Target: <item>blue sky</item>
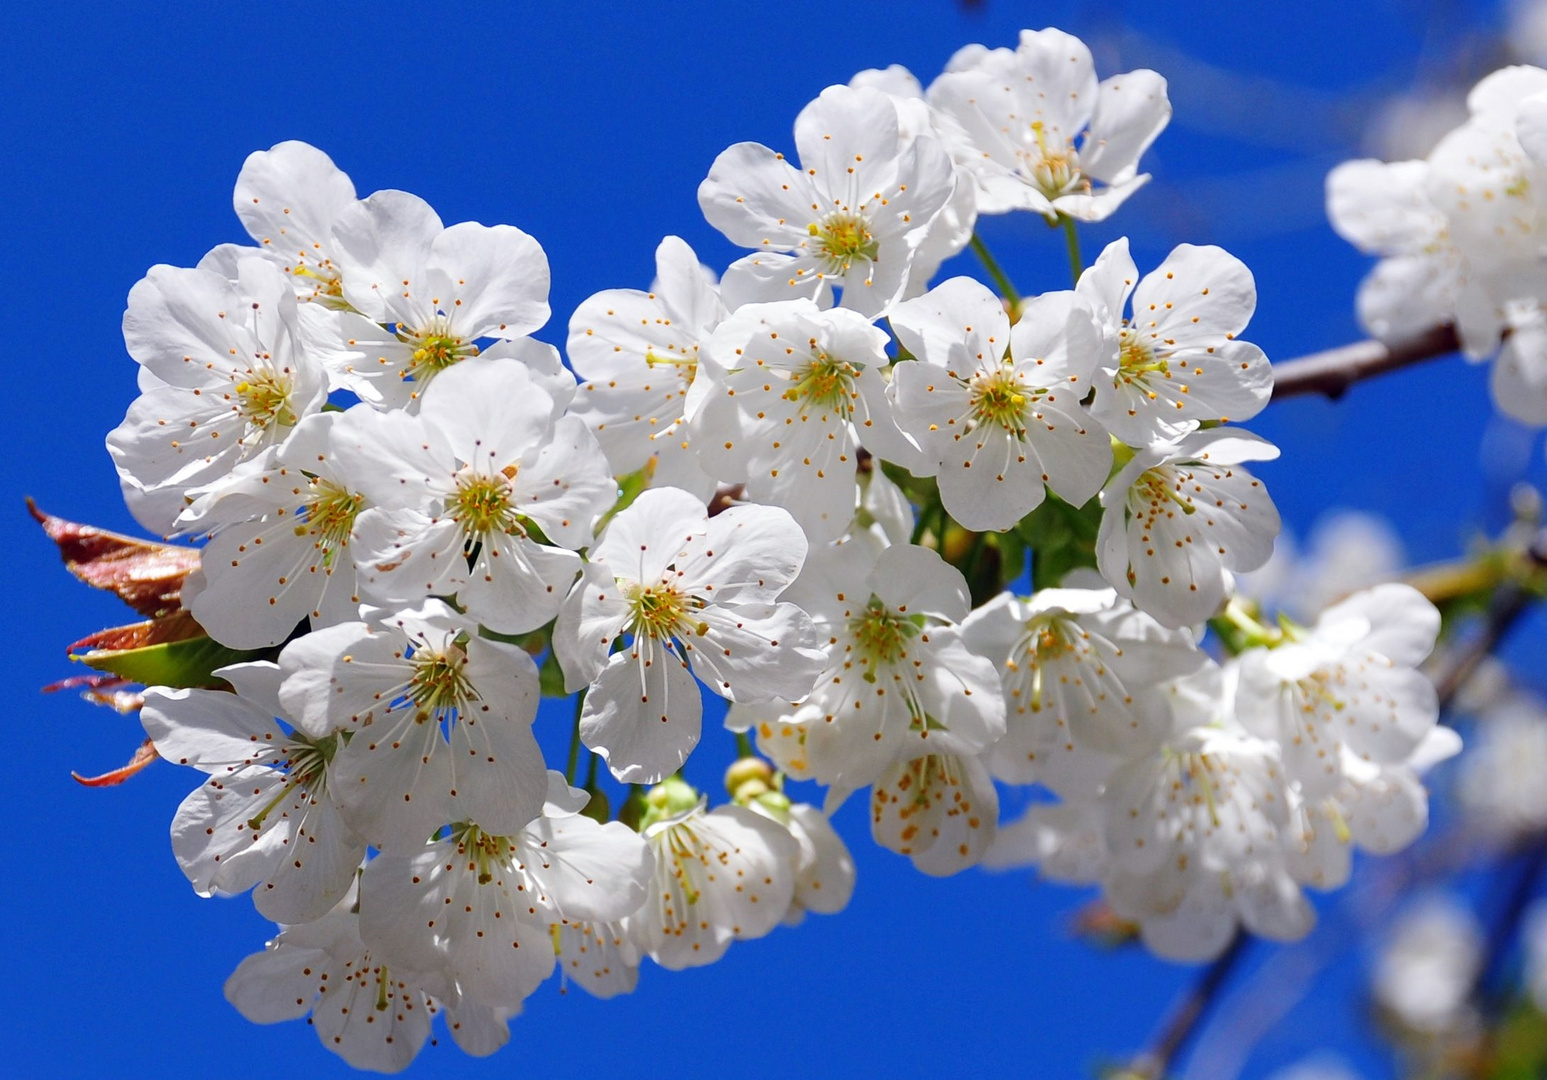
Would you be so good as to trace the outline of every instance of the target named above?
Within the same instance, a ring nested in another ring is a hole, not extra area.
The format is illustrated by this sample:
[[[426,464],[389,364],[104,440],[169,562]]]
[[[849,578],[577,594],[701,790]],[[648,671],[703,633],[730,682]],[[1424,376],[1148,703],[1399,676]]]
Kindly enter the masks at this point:
[[[325,148],[363,192],[398,186],[426,197],[447,221],[512,222],[539,238],[552,261],[554,321],[537,336],[561,344],[569,312],[592,291],[648,284],[658,238],[676,232],[714,266],[738,255],[698,214],[695,189],[720,149],[746,139],[790,150],[793,116],[824,87],[867,67],[903,63],[927,81],[960,44],[1012,45],[1021,26],[1057,25],[1094,42],[1102,75],[1151,63],[1170,78],[1178,115],[1146,161],[1157,180],[1085,240],[1087,258],[1125,232],[1143,269],[1181,240],[1224,244],[1256,272],[1261,302],[1248,336],[1277,360],[1355,339],[1352,292],[1369,263],[1331,234],[1319,209],[1325,169],[1353,153],[1371,102],[1439,69],[1498,20],[1492,5],[1330,0],[1009,3],[784,1],[732,5],[683,0],[668,4],[308,4],[4,5],[0,25],[8,56],[1,74],[0,273],[12,313],[0,344],[11,399],[0,533],[10,558],[5,663],[12,698],[0,796],[0,915],[11,929],[0,1041],[15,1076],[195,1076],[232,1068],[236,1053],[325,1076],[346,1071],[300,1024],[254,1028],[223,1002],[221,981],[271,931],[245,901],[198,900],[171,858],[166,828],[196,775],[161,763],[119,790],[85,791],[68,778],[118,765],[142,737],[134,721],[34,687],[69,673],[62,646],[129,614],[69,579],[21,506],[25,493],[60,515],[132,531],[102,441],[134,396],[134,369],[118,328],[127,291],[152,263],[191,265],[215,243],[245,239],[230,206],[231,185],[247,153],[295,137]],[[636,996],[603,1004],[550,983],[530,1001],[505,1052],[478,1063],[446,1044],[423,1053],[413,1075],[750,1069],[767,1062],[819,1074],[1078,1076],[1141,1046],[1190,971],[1128,951],[1102,954],[1068,937],[1067,918],[1089,897],[1017,874],[929,880],[869,841],[861,803],[853,801],[837,818],[859,861],[860,885],[849,911],[734,948],[719,965],[679,975],[647,967]],[[1484,371],[1452,359],[1357,388],[1344,402],[1297,401],[1274,407],[1250,426],[1282,445],[1283,459],[1261,470],[1289,525],[1302,535],[1326,509],[1353,505],[1388,515],[1419,562],[1450,556],[1500,520],[1510,482],[1544,477],[1539,442],[1491,417]],[[1383,1057],[1361,1037],[1356,949],[1254,1055],[1244,1075],[1257,1076],[1326,1045],[1380,1077]],[[1023,293],[1068,287],[1061,236],[1025,217],[987,219],[981,231]],[[730,754],[728,735],[691,763],[688,776],[711,785]],[[1544,623],[1533,618],[1514,639],[1512,659],[1541,661]],[[538,724],[555,758],[568,735],[562,705]],[[966,257],[946,271],[976,274]]]

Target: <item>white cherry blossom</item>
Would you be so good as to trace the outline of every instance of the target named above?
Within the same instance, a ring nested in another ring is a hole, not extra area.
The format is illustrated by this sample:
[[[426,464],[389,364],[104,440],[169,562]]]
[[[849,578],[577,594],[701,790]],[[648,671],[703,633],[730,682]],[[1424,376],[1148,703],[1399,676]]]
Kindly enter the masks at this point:
[[[1059,215],[1085,221],[1103,221],[1150,177],[1138,172],[1138,160],[1167,124],[1171,114],[1165,79],[1145,68],[1097,82],[1090,50],[1076,37],[1051,28],[1040,31],[1022,31],[1017,49],[963,51],[928,90],[929,103],[952,120],[963,136],[951,139],[950,149],[956,162],[973,173],[978,182],[977,206],[979,214],[999,214],[1024,208],[1054,221]]]
[[[731,700],[752,702],[801,697],[814,682],[823,660],[811,621],[798,607],[777,599],[799,571],[807,552],[804,537],[789,515],[775,507],[735,506],[712,518],[697,498],[676,488],[647,490],[610,522],[564,607],[554,631],[554,647],[570,691],[590,686],[579,720],[583,743],[606,759],[615,776],[627,782],[654,782],[678,769],[699,740],[702,707],[694,673],[715,692]]]
[[[1105,842],[1105,803],[1093,795],[1095,788],[1085,798],[1053,803],[1034,803],[1018,821],[1000,824],[981,865],[989,869],[1009,869],[1035,865],[1042,876],[1052,881],[1074,885],[1092,885],[1100,883],[1110,861]]]
[[[717,328],[704,350],[709,361],[702,366],[689,400],[688,419],[705,469],[725,482],[745,480],[748,499],[785,507],[815,543],[842,536],[853,518],[857,447],[905,466],[919,461],[918,451],[897,427],[885,379],[887,334],[859,315],[843,309],[821,311],[809,299],[743,306]]]
[[[732,791],[738,803],[777,823],[788,831],[797,846],[792,866],[795,878],[794,893],[790,908],[782,920],[787,925],[798,925],[809,910],[822,914],[835,914],[847,907],[855,888],[856,868],[850,852],[824,812],[811,804],[793,802],[780,790],[767,790],[750,798],[743,798],[739,792]],[[756,758],[757,762],[766,777],[768,765]]]
[[[1462,322],[1457,328],[1467,337],[1480,337],[1471,348],[1489,351],[1498,328],[1486,302],[1475,296],[1463,304],[1462,296],[1469,289],[1467,260],[1450,239],[1448,219],[1428,195],[1429,165],[1424,161],[1383,162],[1365,159],[1341,163],[1326,178],[1327,214],[1334,229],[1358,249],[1382,258],[1358,289],[1356,307],[1361,326],[1384,341],[1399,340],[1456,318],[1462,310],[1483,309],[1482,325]]]
[[[911,545],[892,546],[878,553],[866,543],[852,542],[814,551],[788,596],[811,614],[826,641],[827,665],[812,691],[783,720],[800,730],[795,756],[806,766],[797,773],[830,785],[829,810],[851,791],[877,782],[893,763],[911,761],[931,753],[973,757],[1002,737],[1005,729],[1005,703],[992,662],[968,650],[956,625],[970,609],[963,576],[931,550]]]
[[[1471,351],[1487,353],[1497,342],[1505,310],[1512,301],[1547,299],[1547,281],[1541,251],[1547,232],[1547,203],[1543,202],[1542,187],[1547,181],[1546,161],[1537,160],[1524,148],[1516,127],[1524,108],[1526,142],[1538,145],[1527,102],[1547,89],[1547,71],[1523,66],[1500,69],[1479,82],[1468,95],[1469,120],[1441,140],[1428,157],[1427,194],[1446,219],[1449,237],[1467,258],[1468,280],[1483,296],[1459,296],[1458,322],[1470,333],[1462,333]],[[1492,333],[1482,337],[1491,320]]]
[[[923,449],[928,472],[937,473],[941,500],[953,518],[971,530],[1007,530],[1043,502],[1046,487],[1076,507],[1093,497],[1109,475],[1113,452],[1106,431],[1092,421],[1080,401],[1089,393],[1092,371],[1105,350],[1089,309],[1068,291],[1031,298],[1013,329],[999,299],[979,282],[966,277],[950,279],[922,297],[900,304],[890,319],[903,344],[918,360],[898,362],[892,374],[899,424]]]
[[[1301,791],[1286,839],[1289,852],[1288,869],[1300,883],[1322,890],[1337,888],[1348,881],[1354,847],[1373,854],[1389,854],[1405,849],[1421,836],[1429,823],[1429,795],[1421,777],[1431,766],[1460,752],[1461,738],[1449,728],[1435,727],[1428,733],[1410,757],[1396,764],[1378,764],[1358,756],[1346,746],[1339,747],[1341,782],[1330,795]]]
[[[988,765],[997,778],[1014,783],[1039,782],[1064,795],[1093,789],[1110,766],[1111,756],[1136,737],[1152,737],[1157,725],[1169,725],[1169,714],[1157,685],[1198,670],[1207,660],[1187,630],[1169,630],[1108,589],[1056,588],[1041,590],[1025,601],[1005,592],[971,613],[962,626],[963,639],[971,650],[992,660],[999,667],[1007,706],[1007,733],[989,752]]]
[[[995,838],[999,809],[998,796],[988,771],[978,758],[931,753],[912,760],[896,762],[874,785],[871,796],[872,837],[882,846],[911,858],[914,867],[927,875],[940,877],[953,875],[980,862]]]
[[[341,465],[356,477],[371,504],[356,520],[355,557],[366,594],[387,603],[455,594],[469,615],[495,631],[522,634],[553,619],[581,564],[573,550],[591,543],[593,523],[616,497],[617,489],[593,437],[580,418],[553,416],[552,400],[521,364],[502,360],[458,365],[442,373],[424,395],[418,417],[385,414],[357,445],[337,445]]]
[[[1272,392],[1272,371],[1262,348],[1238,338],[1256,309],[1256,285],[1249,268],[1219,247],[1179,244],[1156,270],[1140,279],[1125,237],[1110,244],[1080,279],[1076,291],[1098,311],[1118,347],[1099,364],[1092,414],[1113,434],[1135,448],[1190,432],[1202,421],[1243,421],[1256,415],[1267,404]],[[1125,315],[1131,299],[1132,315]]]
[[[615,474],[628,474],[655,460],[652,484],[689,490],[707,502],[716,484],[700,467],[684,416],[688,391],[698,371],[700,345],[728,314],[717,288],[704,277],[696,255],[682,239],[669,236],[656,248],[657,284],[651,293],[621,288],[597,293],[582,303],[570,320],[567,354],[582,383],[571,411],[593,430]]]
[[[1466,1024],[1472,992],[1486,959],[1484,930],[1475,915],[1457,898],[1431,893],[1421,897],[1400,914],[1378,959],[1373,978],[1373,989],[1377,1002],[1404,1026],[1432,1035],[1456,1029]]]
[[[1243,462],[1276,459],[1278,448],[1255,436],[1232,428],[1203,430],[1138,451],[1100,493],[1104,509],[1096,545],[1100,573],[1117,592],[1167,627],[1192,626],[1214,615],[1231,589],[1230,571],[1255,569],[1267,562],[1280,527],[1279,515],[1261,482],[1241,466]]]
[[[340,741],[330,733],[316,736],[282,727],[275,718],[284,715],[277,697],[279,673],[273,664],[256,663],[224,667],[216,673],[236,687],[239,692],[151,687],[146,691],[141,720],[160,757],[210,773],[209,781],[186,797],[173,819],[172,844],[177,860],[200,895],[234,894],[253,889],[256,908],[269,919],[297,924],[321,917],[346,893],[366,852],[366,841],[349,826],[337,806],[339,775],[333,764]]]
[[[1547,773],[1547,706],[1533,694],[1518,690],[1482,711],[1474,742],[1461,762],[1456,794],[1467,820],[1487,835],[1505,840],[1547,828],[1547,788],[1538,779]]]
[[[300,345],[296,297],[282,272],[254,252],[239,262],[240,281],[205,270],[155,266],[131,291],[123,325],[126,346],[141,367],[140,396],[107,440],[131,512],[148,530],[170,534],[191,490],[225,476],[237,465],[285,441],[303,416],[321,410],[327,390],[326,373]]]
[[[624,921],[640,950],[661,966],[674,970],[707,965],[721,958],[733,940],[752,940],[769,934],[787,914],[796,889],[795,867],[799,848],[789,831],[777,823],[740,805],[726,804],[709,811],[705,801],[679,780],[668,780],[655,819],[644,826],[643,835],[654,856],[655,875],[643,904]]]
[[[496,835],[472,822],[456,822],[445,836],[417,850],[379,856],[367,866],[361,885],[362,934],[389,961],[418,970],[443,973],[469,1001],[496,1007],[515,1008],[551,973],[556,959],[553,926],[565,920],[606,921],[619,919],[644,903],[654,864],[650,849],[640,836],[618,821],[602,825],[578,813],[579,805],[560,775],[551,772],[549,782],[554,791],[541,816],[513,835]]]
[[[302,141],[286,141],[248,156],[238,176],[233,196],[235,212],[261,252],[290,275],[298,297],[333,307],[342,305],[341,266],[332,232],[334,224],[357,201],[355,188],[349,177],[321,150]]]
[[[1107,895],[1117,913],[1140,923],[1145,944],[1162,957],[1185,960],[1209,959],[1225,949],[1240,924],[1255,934],[1275,940],[1297,940],[1310,931],[1315,915],[1285,865],[1281,839],[1289,822],[1290,792],[1273,745],[1229,726],[1194,727],[1180,716],[1176,731],[1146,752],[1136,752],[1115,770],[1107,787],[1106,839],[1114,864],[1106,880]]]
[[[547,322],[550,275],[547,258],[538,242],[515,226],[465,222],[447,227],[424,201],[403,191],[381,191],[343,210],[333,227],[333,246],[350,269],[339,285],[350,310],[339,314],[329,363],[342,385],[368,403],[381,407],[401,407],[418,400],[435,376],[467,359],[486,353],[484,343],[495,338],[498,355],[516,357],[551,377],[559,374],[556,352],[524,337]]]
[[[950,157],[934,138],[916,131],[910,141],[900,137],[897,109],[888,96],[877,90],[832,86],[804,108],[795,123],[795,141],[801,163],[798,168],[781,154],[758,143],[737,143],[718,156],[699,190],[699,203],[708,221],[738,245],[758,250],[736,266],[769,285],[783,283],[790,295],[814,298],[834,285],[841,289],[840,303],[868,317],[877,316],[903,296],[908,287],[913,257],[938,215],[950,200],[956,178]]]
[[[508,1042],[510,1011],[442,1000],[444,981],[383,964],[360,938],[358,915],[345,903],[317,921],[284,928],[263,950],[244,959],[225,983],[225,996],[248,1021],[264,1025],[307,1017],[323,1046],[355,1068],[387,1073],[403,1071],[414,1059],[428,1039],[434,1017],[444,1011],[446,1027],[460,1048],[473,1056],[488,1056]]]
[[[575,981],[594,997],[605,999],[633,992],[637,985],[641,954],[622,920],[599,922],[567,920],[557,925],[555,951],[560,969],[565,979]]]
[[[317,413],[303,419],[277,453],[239,466],[228,478],[189,493],[195,500],[178,519],[179,528],[214,533],[202,553],[201,566],[182,587],[181,602],[212,637],[231,648],[259,648],[284,642],[304,618],[315,628],[356,618],[360,601],[351,538],[366,498],[338,468],[332,450],[333,438],[357,438],[366,418],[361,406],[346,413]]]
[[[333,761],[336,796],[353,825],[378,848],[415,851],[431,833],[449,821],[472,820],[503,834],[516,832],[540,813],[547,788],[547,774],[531,728],[537,709],[539,682],[535,663],[522,648],[480,637],[476,626],[439,601],[429,601],[417,610],[381,614],[375,622],[346,622],[293,640],[280,655],[281,697],[302,730],[320,735],[342,731],[350,734]]]
[[[1417,667],[1431,652],[1440,624],[1438,610],[1411,586],[1392,583],[1365,590],[1325,610],[1312,628],[1274,647],[1252,649],[1241,656],[1236,712],[1245,726],[1259,736],[1276,740],[1282,746],[1286,769],[1302,786],[1308,799],[1333,792],[1343,779],[1345,759],[1392,766],[1408,759],[1436,726],[1439,706],[1434,685]]]

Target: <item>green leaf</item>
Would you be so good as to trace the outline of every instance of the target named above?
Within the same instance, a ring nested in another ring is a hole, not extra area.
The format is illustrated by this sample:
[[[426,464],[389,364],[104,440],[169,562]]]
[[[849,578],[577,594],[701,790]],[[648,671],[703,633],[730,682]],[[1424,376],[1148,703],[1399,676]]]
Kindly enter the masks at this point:
[[[1099,531],[1101,508],[1094,498],[1082,507],[1074,507],[1050,493],[1042,504],[1018,523],[1014,531],[1032,550],[1032,582],[1034,590],[1055,586],[1074,568],[1096,566],[1096,541]]]
[[[271,657],[275,650],[233,650],[205,636],[189,639],[124,650],[94,650],[74,657],[95,670],[104,671],[143,685],[179,688],[221,688],[227,685],[212,672],[226,665]]]

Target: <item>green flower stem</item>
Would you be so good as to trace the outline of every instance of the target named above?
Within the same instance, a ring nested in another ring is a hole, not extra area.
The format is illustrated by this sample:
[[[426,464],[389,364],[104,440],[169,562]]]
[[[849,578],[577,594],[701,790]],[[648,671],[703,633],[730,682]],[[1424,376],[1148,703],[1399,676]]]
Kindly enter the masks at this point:
[[[581,742],[580,737],[580,724],[585,698],[585,691],[583,690],[577,694],[573,730],[569,748],[567,766],[565,774],[566,780],[570,786],[574,786]],[[594,775],[594,760],[593,762],[593,777]]]
[[[1013,306],[1018,307],[1021,301],[1020,295],[978,235],[974,232],[970,241],[970,246],[982,263],[1003,297]]]
[[[1083,272],[1084,267],[1082,261],[1080,244],[1075,220],[1067,215],[1060,215],[1060,221],[1065,234],[1073,282],[1077,284]]]
[[[738,758],[746,758],[755,756],[755,751],[752,743],[746,732],[740,731],[735,733]]]

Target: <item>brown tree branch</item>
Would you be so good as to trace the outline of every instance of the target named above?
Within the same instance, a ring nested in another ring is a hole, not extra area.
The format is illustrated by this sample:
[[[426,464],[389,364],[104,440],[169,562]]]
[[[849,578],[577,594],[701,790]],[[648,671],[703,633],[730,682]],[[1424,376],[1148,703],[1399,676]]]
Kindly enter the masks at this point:
[[[1290,397],[1317,394],[1336,400],[1356,382],[1456,352],[1461,347],[1453,326],[1446,325],[1431,329],[1411,339],[1389,344],[1374,340],[1367,340],[1302,357],[1273,364],[1274,384],[1271,401],[1279,401]]]
[[[1245,932],[1238,930],[1226,950],[1205,969],[1197,981],[1173,1007],[1170,1015],[1149,1049],[1135,1062],[1128,1073],[1122,1075],[1124,1080],[1161,1080],[1170,1075],[1174,1064],[1186,1049],[1212,1008],[1220,999],[1220,990],[1244,954],[1251,936]]]

